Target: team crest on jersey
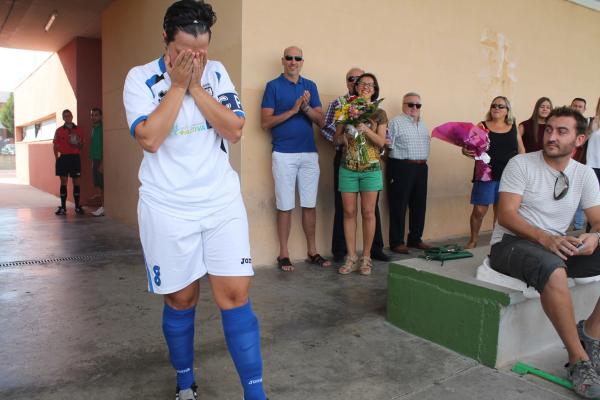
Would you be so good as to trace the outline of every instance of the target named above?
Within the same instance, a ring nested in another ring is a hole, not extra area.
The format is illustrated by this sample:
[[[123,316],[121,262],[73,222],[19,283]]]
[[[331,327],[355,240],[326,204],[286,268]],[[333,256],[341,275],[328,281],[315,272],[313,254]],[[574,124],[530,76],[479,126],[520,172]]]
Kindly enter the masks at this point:
[[[213,96],[213,90],[210,84],[207,84],[203,85],[203,88],[207,91],[210,96]]]
[[[160,103],[166,94],[168,92],[165,90],[161,90],[158,94],[158,100]]]

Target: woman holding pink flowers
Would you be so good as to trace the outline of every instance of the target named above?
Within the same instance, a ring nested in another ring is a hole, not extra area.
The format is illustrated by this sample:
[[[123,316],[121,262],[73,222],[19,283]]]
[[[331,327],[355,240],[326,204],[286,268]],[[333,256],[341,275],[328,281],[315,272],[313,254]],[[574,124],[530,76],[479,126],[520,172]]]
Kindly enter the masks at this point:
[[[479,231],[490,204],[493,204],[494,224],[497,220],[496,216],[499,185],[502,173],[508,162],[514,155],[525,152],[520,135],[518,135],[515,120],[512,114],[509,100],[503,96],[498,96],[493,99],[484,121],[480,122],[479,126],[487,130],[490,141],[488,153],[491,159],[489,163],[492,174],[492,181],[479,181],[474,178],[471,196],[471,202],[473,209],[470,218],[470,226],[471,234],[470,239],[465,248],[476,248]],[[462,153],[469,157],[474,158],[476,153],[463,147]]]
[[[372,262],[370,257],[375,228],[375,207],[379,191],[383,189],[383,182],[380,163],[380,149],[384,146],[388,120],[385,111],[377,107],[378,103],[379,87],[376,77],[370,73],[365,73],[356,80],[356,90],[359,97],[348,99],[349,105],[343,109],[348,111],[345,120],[335,117],[339,121],[334,138],[336,142],[345,145],[342,162],[339,172],[339,191],[341,192],[344,212],[344,230],[347,248],[347,256],[345,262],[337,271],[341,274],[347,274],[358,270],[361,275],[370,275],[372,267]],[[357,202],[359,192],[360,196],[363,237],[363,255],[360,265],[356,250]],[[362,119],[356,115],[356,110],[360,110],[369,117]],[[356,122],[347,123],[351,120]]]

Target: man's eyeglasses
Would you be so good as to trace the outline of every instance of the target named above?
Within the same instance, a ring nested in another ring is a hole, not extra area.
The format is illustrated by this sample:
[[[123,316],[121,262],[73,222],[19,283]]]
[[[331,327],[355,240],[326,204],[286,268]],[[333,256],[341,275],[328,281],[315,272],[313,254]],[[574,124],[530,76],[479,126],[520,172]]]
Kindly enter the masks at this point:
[[[303,57],[301,56],[295,56],[285,55],[284,58],[286,61],[290,61],[294,60],[298,62],[302,61],[303,59]]]
[[[351,83],[355,83],[358,79],[361,76],[350,76],[348,77],[347,78],[347,82]]]
[[[553,196],[555,200],[560,200],[565,197],[569,189],[569,180],[567,176],[561,170],[560,175],[557,176],[554,187],[554,191]]]
[[[490,107],[490,108],[495,109],[506,109],[507,107],[507,106],[500,104],[492,104]]]
[[[403,104],[407,105],[410,108],[414,108],[419,109],[423,106],[421,105],[423,104],[417,103],[408,102]]]

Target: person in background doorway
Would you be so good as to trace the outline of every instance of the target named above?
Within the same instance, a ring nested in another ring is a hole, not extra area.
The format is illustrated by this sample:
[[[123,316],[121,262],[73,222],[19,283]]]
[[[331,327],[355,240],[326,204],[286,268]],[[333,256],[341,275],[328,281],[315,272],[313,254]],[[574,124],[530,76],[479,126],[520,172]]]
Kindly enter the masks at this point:
[[[101,109],[96,107],[91,109],[90,115],[92,123],[92,132],[90,142],[90,158],[92,162],[92,170],[93,184],[97,191],[96,197],[97,195],[100,200],[100,208],[90,213],[94,216],[99,217],[104,215],[103,198],[103,190],[104,186],[103,177],[103,126],[102,119],[103,115]]]
[[[60,179],[60,196],[61,204],[54,213],[57,215],[66,215],[66,210],[67,188],[68,178],[70,175],[73,185],[73,196],[75,203],[75,212],[82,215],[84,211],[80,204],[80,186],[81,164],[80,153],[83,146],[83,138],[81,130],[77,125],[73,123],[73,116],[70,110],[66,109],[62,113],[62,118],[64,122],[63,126],[56,129],[53,141],[53,150],[55,158],[55,173]]]

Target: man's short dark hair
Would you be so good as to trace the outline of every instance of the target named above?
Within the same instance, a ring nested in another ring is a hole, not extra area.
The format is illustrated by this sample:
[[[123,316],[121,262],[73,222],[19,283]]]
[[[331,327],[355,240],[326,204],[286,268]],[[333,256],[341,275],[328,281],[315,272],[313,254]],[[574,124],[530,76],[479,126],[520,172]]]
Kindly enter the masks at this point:
[[[91,110],[92,113],[95,112],[99,113],[102,117],[103,114],[102,109],[101,109],[98,107],[93,107]]]
[[[190,34],[196,37],[208,32],[210,39],[211,33],[211,28],[216,21],[216,15],[213,10],[211,5],[206,3],[202,0],[181,0],[172,4],[167,10],[164,17],[163,28],[166,34],[166,42],[167,44],[173,41],[176,33],[180,31]]]
[[[578,98],[574,98],[571,103],[576,102],[574,101],[579,101],[584,103],[584,105],[587,105],[587,103],[585,99],[584,98],[576,97]]]
[[[587,119],[578,111],[571,108],[567,106],[561,106],[553,109],[549,115],[548,120],[553,117],[571,117],[575,119],[576,123],[576,131],[577,135],[581,135],[585,134],[587,129],[588,123]]]
[[[67,114],[67,112],[72,114],[72,112],[68,109],[64,109],[61,114],[61,115],[63,118],[66,112]]]

